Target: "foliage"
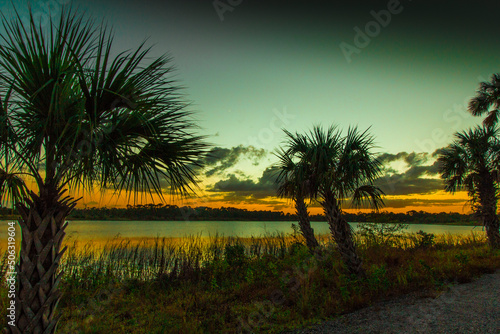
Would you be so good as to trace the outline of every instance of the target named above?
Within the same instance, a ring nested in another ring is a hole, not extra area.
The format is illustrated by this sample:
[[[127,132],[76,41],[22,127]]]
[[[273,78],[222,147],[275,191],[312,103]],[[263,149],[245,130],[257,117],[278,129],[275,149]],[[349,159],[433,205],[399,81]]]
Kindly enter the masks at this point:
[[[419,240],[417,246],[418,247],[426,248],[429,247],[433,246],[435,243],[434,238],[435,240],[435,235],[431,233],[427,233],[421,230],[419,230],[416,234],[419,238]]]
[[[366,131],[361,132],[355,127],[350,127],[344,136],[336,127],[332,126],[325,131],[319,126],[315,126],[308,134],[304,135],[298,133],[293,134],[285,130],[288,140],[285,152],[288,156],[288,160],[300,167],[295,178],[303,179],[305,195],[310,198],[324,200],[331,197],[335,199],[341,208],[343,201],[350,200],[352,208],[359,208],[367,204],[375,209],[379,209],[383,204],[381,197],[384,193],[378,188],[373,185],[374,180],[380,175],[381,165],[371,151],[373,147],[374,138]],[[287,169],[283,169],[284,174],[288,175]]]
[[[180,87],[172,78],[171,59],[166,55],[150,59],[150,49],[141,44],[137,49],[115,54],[112,35],[105,25],[98,26],[85,15],[65,8],[57,21],[51,21],[47,28],[42,28],[30,12],[29,23],[24,23],[20,16],[14,15],[12,19],[3,18],[4,31],[0,36],[0,62],[1,142],[0,159],[9,165],[8,173],[23,173],[33,177],[39,187],[44,184],[54,188],[67,185],[73,188],[92,189],[96,186],[136,192],[136,194],[162,193],[167,184],[172,192],[186,193],[196,181],[194,172],[206,147],[202,137],[193,134],[194,125],[186,103],[182,99]]]
[[[497,213],[497,207],[499,191],[498,183],[500,172],[500,141],[498,137],[498,129],[492,126],[488,127],[483,126],[455,134],[456,140],[439,154],[438,160],[440,173],[445,182],[446,191],[453,193],[459,190],[467,190],[473,210],[486,229],[490,245],[494,248],[500,248],[500,225]]]
[[[473,207],[478,210],[481,185],[488,181],[492,183],[493,187],[493,195],[496,195],[497,188],[495,175],[499,175],[500,159],[500,142],[498,138],[498,128],[493,128],[477,127],[468,131],[460,132],[455,134],[455,141],[449,146],[442,150],[438,156],[439,168],[442,177],[445,181],[445,187],[446,191],[453,193],[460,190],[464,190],[468,191]]]
[[[500,74],[497,73],[492,75],[490,82],[486,81],[480,83],[476,96],[473,97],[469,103],[468,110],[473,116],[481,116],[486,113],[487,115],[482,123],[487,127],[491,127],[497,124],[500,114]]]
[[[426,249],[419,247],[420,234],[406,234],[404,238],[397,238],[392,245],[361,242],[358,248],[368,270],[364,279],[343,274],[337,250],[330,242],[322,247],[322,254],[311,255],[305,246],[298,246],[292,237],[275,235],[259,238],[242,239],[214,237],[207,239],[192,237],[181,239],[157,238],[136,243],[129,240],[113,240],[101,249],[95,244],[81,245],[70,243],[69,253],[61,265],[63,272],[63,289],[67,298],[62,300],[60,310],[62,317],[59,327],[60,332],[85,333],[107,332],[120,333],[176,333],[180,332],[199,333],[213,332],[234,333],[243,328],[249,328],[253,331],[275,333],[285,329],[302,326],[369,305],[388,295],[398,295],[413,291],[444,289],[453,282],[467,282],[481,273],[489,273],[500,267],[500,252],[488,248],[484,235],[472,234],[467,236],[435,235],[434,246]],[[4,284],[0,289],[0,307],[8,302]],[[227,248],[228,259],[245,257],[237,266],[231,266],[224,255]],[[173,274],[176,261],[179,270]]]
[[[251,210],[228,207],[215,208],[205,207],[192,208],[187,206],[181,207],[175,205],[147,204],[145,205],[131,205],[126,208],[93,207],[84,209],[75,208],[70,215],[70,219],[77,220],[161,220],[165,221],[176,220],[182,221],[186,220],[221,221],[297,221],[297,216],[293,214],[267,210]],[[343,215],[348,222],[400,222],[406,224],[475,225],[473,214],[465,214],[454,212],[431,213],[411,210],[405,213],[397,213],[384,211],[374,212],[359,212],[355,213],[343,212]],[[13,210],[0,207],[0,218],[7,219]],[[323,222],[327,219],[322,214],[310,215],[311,221],[319,221]]]
[[[388,246],[393,244],[394,240],[395,239],[401,236],[401,234],[404,230],[408,228],[408,224],[398,223],[379,222],[373,223],[365,223],[367,222],[358,224],[358,233],[363,237],[366,242],[373,244],[379,244]]]
[[[245,248],[242,244],[238,243],[234,244],[226,244],[226,245],[224,249],[224,254],[225,260],[229,266],[233,268],[237,268],[242,267],[245,263],[247,259],[245,252]]]

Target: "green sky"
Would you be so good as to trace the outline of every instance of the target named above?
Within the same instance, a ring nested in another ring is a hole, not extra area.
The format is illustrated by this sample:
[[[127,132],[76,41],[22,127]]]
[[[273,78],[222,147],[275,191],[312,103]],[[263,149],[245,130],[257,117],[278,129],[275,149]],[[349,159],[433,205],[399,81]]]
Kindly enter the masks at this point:
[[[324,6],[324,2],[299,2],[285,6],[272,1],[266,6],[244,2],[223,14],[224,21],[220,20],[212,2],[157,1],[153,2],[135,1],[81,2],[73,1],[98,17],[104,17],[114,26],[118,48],[129,48],[135,46],[147,37],[157,53],[168,52],[174,57],[178,78],[187,88],[186,93],[193,102],[205,134],[218,135],[210,140],[217,146],[229,147],[250,143],[272,151],[283,138],[280,132],[269,133],[276,110],[294,115],[287,124],[273,123],[293,131],[303,131],[318,123],[327,125],[336,123],[345,128],[352,123],[364,128],[371,126],[382,151],[396,153],[402,151],[428,151],[444,146],[453,132],[479,122],[466,114],[464,102],[474,94],[480,78],[487,78],[498,69],[499,38],[488,25],[494,8],[491,4],[481,9],[478,3],[470,4],[482,18],[482,29],[477,28],[477,18],[471,18],[471,7],[452,7],[418,4],[401,0],[399,14],[393,14],[390,21],[349,64],[338,45],[343,42],[354,45],[355,27],[364,30],[365,25],[374,19],[369,11],[387,10],[387,2],[374,2],[354,8]]]
[[[213,188],[217,180],[252,180],[257,183],[263,172],[273,161],[271,153],[284,139],[280,128],[302,132],[310,129],[314,124],[369,127],[376,138],[379,153],[431,153],[450,142],[453,133],[482,122],[466,113],[466,103],[474,94],[479,82],[499,71],[498,56],[500,49],[497,20],[500,5],[492,1],[459,2],[453,1],[371,1],[341,2],[334,5],[326,1],[269,1],[257,3],[249,1],[111,1],[53,0],[50,15],[43,1],[32,1],[32,6],[41,16],[56,15],[62,3],[70,3],[99,20],[106,19],[114,28],[117,50],[135,48],[147,37],[147,44],[154,44],[153,54],[170,53],[177,70],[177,78],[186,88],[185,92],[197,114],[201,131],[215,147],[235,152],[232,148],[253,146],[257,149],[265,149],[265,154],[256,158],[250,150],[241,150],[234,160],[216,162],[213,166],[222,166],[208,186]],[[392,9],[389,23],[371,33],[370,41],[347,61],[340,46],[344,43],[355,46],[356,31],[376,26],[373,12],[380,13]],[[403,173],[413,166],[401,160],[397,171]],[[419,163],[430,167],[434,161],[430,155]],[[223,12],[220,6],[230,6]]]

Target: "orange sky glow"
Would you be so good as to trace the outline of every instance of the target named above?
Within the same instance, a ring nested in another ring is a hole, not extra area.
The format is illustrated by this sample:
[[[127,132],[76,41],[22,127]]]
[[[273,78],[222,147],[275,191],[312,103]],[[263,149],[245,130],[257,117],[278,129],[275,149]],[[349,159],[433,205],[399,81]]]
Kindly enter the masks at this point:
[[[204,193],[200,192],[198,197],[183,199],[177,198],[167,194],[162,201],[158,195],[151,196],[142,194],[134,200],[134,195],[118,194],[114,194],[109,190],[105,190],[100,192],[96,190],[92,193],[83,194],[82,199],[77,203],[77,208],[93,207],[124,208],[128,205],[141,204],[168,204],[172,205],[198,207],[202,206],[215,208],[224,207],[233,207],[241,209],[254,210],[261,210],[282,211],[286,213],[295,213],[292,201],[271,197],[266,198],[271,204],[252,203],[252,198],[244,199],[240,201],[224,201],[224,195],[215,193]],[[409,195],[385,196],[384,199],[386,205],[381,211],[386,211],[399,213],[413,210],[418,211],[424,211],[432,213],[447,212],[455,212],[466,214],[471,212],[470,206],[467,203],[468,197],[465,191],[459,192],[452,194],[441,191],[432,194],[418,195],[413,194]],[[313,203],[309,204],[310,214],[321,214],[322,210],[317,203]],[[360,209],[358,210],[350,209],[347,202],[344,211],[351,212],[358,212],[356,211],[368,212],[373,211],[370,209]],[[82,194],[75,193],[71,194],[77,198],[82,197]]]

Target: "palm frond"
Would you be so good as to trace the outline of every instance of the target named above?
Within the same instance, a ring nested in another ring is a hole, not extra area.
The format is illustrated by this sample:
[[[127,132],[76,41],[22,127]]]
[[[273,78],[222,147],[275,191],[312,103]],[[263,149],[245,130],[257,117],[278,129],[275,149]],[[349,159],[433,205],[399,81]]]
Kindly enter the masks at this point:
[[[10,173],[6,171],[2,168],[0,168],[0,205],[4,206],[9,203],[13,204],[17,203],[22,202],[27,198],[28,190],[24,181],[21,176],[21,173]]]
[[[377,211],[385,205],[383,201],[382,196],[386,194],[379,188],[372,185],[364,185],[354,190],[351,199],[352,207],[357,209],[367,207],[377,210]]]
[[[143,43],[135,49],[113,55],[113,36],[105,24],[98,26],[85,15],[65,8],[58,23],[51,21],[47,30],[37,24],[31,12],[29,23],[24,24],[19,15],[9,20],[3,17],[4,32],[0,36],[0,96],[9,97],[9,105],[1,116],[8,113],[8,130],[20,144],[10,151],[36,166],[34,173],[36,177],[45,176],[45,183],[65,184],[86,190],[96,187],[113,188],[119,191],[163,194],[166,188],[175,193],[186,194],[195,190],[197,182],[195,172],[208,146],[203,136],[197,135],[192,113],[182,93],[182,87],[172,79],[173,68],[170,57],[166,55],[150,60],[151,49]],[[17,167],[22,171],[26,164],[22,163]]]
[[[452,193],[462,190],[467,190],[472,197],[476,196],[479,182],[485,175],[494,179],[498,176],[500,157],[500,146],[498,138],[498,129],[494,127],[480,126],[461,132],[455,134],[455,139],[453,143],[442,151],[438,157],[439,171],[445,183],[445,190]]]
[[[499,109],[500,105],[500,74],[493,74],[490,82],[481,82],[475,96],[470,101],[468,105],[468,111],[474,116],[481,116],[486,113],[487,115],[482,124],[487,127],[491,127],[497,124],[500,111]]]
[[[362,132],[358,131],[356,127],[350,127],[344,137],[335,125],[325,130],[320,126],[314,126],[312,130],[305,135],[295,134],[285,131],[288,138],[285,148],[278,151],[277,155],[280,159],[279,167],[281,171],[279,179],[281,183],[278,195],[294,197],[298,191],[302,195],[312,199],[323,198],[333,198],[339,203],[356,194],[355,202],[365,198],[369,189],[375,194],[377,189],[370,188],[381,171],[381,165],[372,152],[374,145],[374,138],[368,133],[369,129]],[[374,194],[372,204],[377,208],[383,204],[380,195],[378,200]]]

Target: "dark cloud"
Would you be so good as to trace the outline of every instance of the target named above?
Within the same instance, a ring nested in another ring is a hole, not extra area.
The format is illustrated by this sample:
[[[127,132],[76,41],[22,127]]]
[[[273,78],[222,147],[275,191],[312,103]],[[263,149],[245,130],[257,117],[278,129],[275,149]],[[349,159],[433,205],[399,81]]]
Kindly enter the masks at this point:
[[[396,154],[383,153],[378,158],[385,164],[399,160],[406,163],[408,167],[404,172],[400,172],[386,166],[383,169],[383,175],[375,183],[388,195],[430,194],[445,188],[443,182],[438,176],[438,164],[435,160],[435,154],[411,152],[400,152]],[[263,204],[272,205],[276,208],[289,206],[282,201],[275,199],[277,186],[275,181],[278,174],[276,167],[267,167],[256,181],[242,173],[233,172],[224,179],[217,182],[207,189],[210,192],[214,192],[224,195],[223,200],[229,203],[238,204],[242,203],[253,204]],[[408,206],[449,205],[463,202],[463,200],[417,200],[413,199],[403,200],[387,200],[387,206],[398,208]],[[224,151],[224,156],[222,160],[230,160],[228,152]],[[315,207],[318,203],[310,203],[310,207]],[[219,163],[214,159],[214,164]],[[431,165],[427,163],[434,161]]]
[[[470,211],[470,207],[468,206],[466,201],[462,199],[426,199],[418,198],[420,199],[410,198],[402,199],[384,198],[385,208],[396,208],[396,209],[408,207],[421,207],[442,206],[463,205],[464,209],[464,213]],[[307,204],[311,208],[321,208],[321,205],[317,202],[311,202]],[[349,202],[346,203],[346,208],[351,209],[349,206]]]
[[[240,159],[243,156],[250,160],[256,165],[268,152],[264,149],[258,149],[252,146],[248,146],[238,145],[240,146],[233,147],[229,149],[228,148],[216,147],[212,148],[204,158],[200,159],[199,163],[203,164],[207,169],[204,176],[209,177],[215,175],[219,175],[229,168],[235,165]]]
[[[259,149],[252,146],[246,146],[240,145],[232,148],[213,147],[205,156],[198,159],[197,164],[188,164],[188,167],[192,169],[199,177],[201,172],[207,177],[215,175],[222,175],[225,171],[238,163],[242,157],[243,157],[249,160],[255,165],[257,165],[261,159],[265,157],[268,151],[264,149]],[[170,182],[162,175],[156,172],[155,176],[159,177],[159,184],[165,193],[171,193]],[[244,172],[237,170],[234,173],[244,177]],[[114,189],[111,185],[105,188],[108,189]],[[197,165],[199,164],[205,167],[202,169]],[[148,193],[147,189],[143,192]]]
[[[396,154],[384,153],[377,157],[380,162],[385,165],[385,164],[399,160],[404,160],[409,166],[415,165],[419,165],[428,161],[429,155],[428,153],[419,153],[413,152],[409,153],[405,152],[400,152]]]
[[[241,198],[249,199],[250,198],[260,199],[276,195],[277,185],[276,186],[277,169],[274,167],[268,167],[263,172],[260,178],[256,181],[248,178],[242,179],[238,178],[235,174],[229,174],[228,178],[217,182],[210,188],[207,190],[216,192],[229,193],[233,196],[232,200],[235,200],[235,196]]]
[[[213,189],[214,191],[225,192],[244,192],[246,193],[255,191],[259,189],[259,187],[257,183],[250,179],[246,179],[240,180],[235,174],[230,174],[228,179],[222,180],[214,184]]]
[[[273,210],[282,210],[289,207],[289,204],[275,198],[277,187],[276,183],[277,171],[276,167],[268,167],[263,172],[261,176],[255,181],[243,175],[239,177],[235,174],[229,174],[227,178],[219,181],[207,189],[208,192],[216,192],[218,197],[221,193],[224,198],[218,198],[213,200],[227,202],[232,205],[243,204],[250,205],[255,204],[271,206]]]
[[[380,154],[377,158],[381,163],[385,165],[385,164],[398,160],[404,159],[408,154],[409,153],[403,152],[399,152],[401,153],[394,154],[386,153]]]
[[[411,166],[418,165],[422,164],[428,161],[428,153],[418,153],[412,152],[406,156],[404,160],[407,164]]]
[[[424,165],[430,158],[434,158],[438,150],[432,154],[411,152],[413,153],[401,152],[394,154],[384,153],[377,157],[384,165],[399,160],[404,161],[409,167],[407,170],[401,173],[385,165],[383,171],[383,176],[376,181],[376,185],[380,187],[388,195],[428,194],[444,189],[443,181],[439,178],[437,178],[439,170],[437,161],[430,165]]]
[[[442,199],[438,200],[428,199],[385,199],[384,202],[387,208],[394,208],[417,207],[442,206],[447,206],[460,204],[464,204],[464,212],[470,211],[470,207],[466,206],[466,202],[462,199],[445,199],[447,200]]]

